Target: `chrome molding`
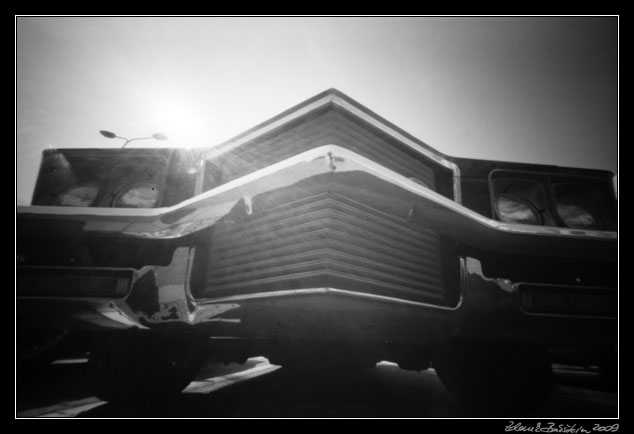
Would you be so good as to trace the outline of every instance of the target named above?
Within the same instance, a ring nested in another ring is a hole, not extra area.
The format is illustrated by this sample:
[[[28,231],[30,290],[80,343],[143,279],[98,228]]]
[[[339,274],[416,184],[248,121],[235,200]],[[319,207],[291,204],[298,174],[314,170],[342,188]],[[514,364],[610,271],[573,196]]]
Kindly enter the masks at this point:
[[[201,299],[197,300],[197,305],[201,307],[218,303],[236,303],[242,301],[266,299],[273,299],[282,297],[286,297],[330,294],[348,296],[382,302],[402,304],[412,306],[422,307],[446,311],[454,311],[460,308],[462,301],[462,297],[456,307],[449,307],[425,303],[417,302],[391,297],[326,287],[320,288],[312,288],[293,290],[284,290],[232,296],[208,299]]]
[[[316,175],[333,171],[363,171],[384,181],[389,182],[472,220],[482,225],[502,232],[546,236],[598,239],[618,239],[618,232],[573,229],[557,227],[537,226],[505,223],[487,218],[369,159],[338,145],[332,144],[318,147],[239,178],[169,208],[142,209],[69,207],[25,206],[16,207],[18,214],[47,215],[74,218],[94,216],[102,217],[105,222],[98,222],[107,226],[109,231],[124,231],[129,235],[168,238],[174,238],[201,229],[214,223],[239,200],[278,188],[285,187]],[[191,210],[185,216],[168,225],[156,221],[163,215],[185,209]],[[115,219],[108,220],[108,217],[139,217],[156,218],[153,222]],[[88,221],[86,230],[93,229]],[[331,163],[336,156],[336,166]],[[215,208],[212,213],[209,208]]]

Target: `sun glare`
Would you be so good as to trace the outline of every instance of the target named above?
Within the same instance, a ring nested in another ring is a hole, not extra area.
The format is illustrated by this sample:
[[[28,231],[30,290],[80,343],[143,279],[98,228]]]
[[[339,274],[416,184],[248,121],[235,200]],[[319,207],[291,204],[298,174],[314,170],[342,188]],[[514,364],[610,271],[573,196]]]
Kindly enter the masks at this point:
[[[168,146],[187,147],[198,147],[211,145],[209,127],[211,114],[194,97],[187,97],[176,92],[162,91],[159,96],[148,101],[145,107],[146,113],[145,123],[152,125],[153,129],[168,136]]]

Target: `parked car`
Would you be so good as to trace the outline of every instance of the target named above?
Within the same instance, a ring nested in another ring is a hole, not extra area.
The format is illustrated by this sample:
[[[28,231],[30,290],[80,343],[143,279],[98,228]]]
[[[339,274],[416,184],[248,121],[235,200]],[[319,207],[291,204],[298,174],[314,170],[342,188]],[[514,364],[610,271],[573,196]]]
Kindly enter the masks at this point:
[[[95,394],[110,401],[152,399],[182,391],[208,357],[229,363],[264,354],[273,363],[311,372],[309,368],[364,368],[386,359],[406,369],[422,370],[433,366],[447,388],[465,403],[527,409],[543,405],[551,392],[551,361],[606,364],[617,337],[617,208],[611,173],[604,171],[450,157],[440,153],[333,88],[216,147],[201,149],[61,149],[44,151],[32,205],[17,208],[17,348],[31,348],[40,336],[51,342],[73,330],[93,334],[90,358]]]

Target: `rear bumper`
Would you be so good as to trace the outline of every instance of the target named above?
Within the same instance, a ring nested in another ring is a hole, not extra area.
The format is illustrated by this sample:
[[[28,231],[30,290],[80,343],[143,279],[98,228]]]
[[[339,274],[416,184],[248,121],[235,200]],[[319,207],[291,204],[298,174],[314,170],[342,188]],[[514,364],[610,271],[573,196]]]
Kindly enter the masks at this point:
[[[449,307],[345,289],[325,287],[250,293],[195,300],[186,288],[186,273],[181,284],[177,284],[179,277],[175,270],[187,270],[174,263],[171,267],[151,267],[144,276],[136,276],[133,288],[125,298],[90,298],[69,297],[45,298],[31,297],[18,299],[18,323],[42,327],[93,329],[134,327],[159,330],[195,327],[211,336],[222,337],[258,338],[273,340],[333,340],[367,342],[432,343],[454,337],[521,339],[547,345],[554,348],[569,347],[596,347],[617,337],[617,316],[613,313],[611,304],[601,305],[591,314],[574,310],[577,305],[585,309],[587,301],[574,302],[571,306],[557,304],[545,306],[544,312],[526,312],[522,307],[521,284],[512,283],[506,279],[489,278],[482,274],[480,262],[474,258],[467,257],[460,260],[460,299],[457,305]],[[182,249],[175,254],[186,264],[189,251]],[[603,288],[606,297],[616,297],[615,289]],[[162,285],[161,274],[172,279],[172,285]]]

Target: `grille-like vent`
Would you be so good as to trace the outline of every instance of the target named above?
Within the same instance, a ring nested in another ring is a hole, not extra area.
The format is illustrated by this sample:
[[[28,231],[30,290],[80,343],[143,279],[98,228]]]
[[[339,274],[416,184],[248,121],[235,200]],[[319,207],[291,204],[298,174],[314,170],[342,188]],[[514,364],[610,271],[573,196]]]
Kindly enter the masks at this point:
[[[64,268],[33,268],[18,269],[17,290],[18,297],[91,298],[123,298],[129,293],[133,272],[129,270],[95,270]]]
[[[617,313],[617,291],[609,288],[593,288],[523,284],[519,286],[519,298],[521,308],[528,313],[588,316],[602,316],[615,317]]]
[[[433,190],[449,197],[453,197],[452,188],[447,191],[447,182],[451,188],[453,180],[453,173],[390,137],[386,134],[352,115],[330,107],[311,115],[308,119],[304,119],[285,126],[273,134],[267,135],[246,143],[209,161],[205,173],[204,191],[210,189],[276,163],[317,147],[332,144],[342,146],[384,166],[408,178],[419,180]]]
[[[416,227],[404,220],[381,212],[345,197],[332,193],[322,193],[249,216],[245,221],[220,225],[213,232],[206,279],[206,297],[212,297],[261,292],[307,288],[326,287],[398,297],[446,305],[455,302],[446,300],[443,282],[443,262],[438,235],[433,231]]]

